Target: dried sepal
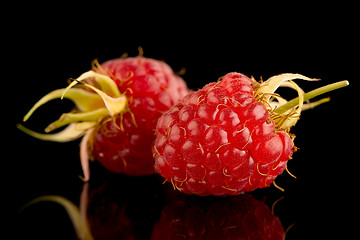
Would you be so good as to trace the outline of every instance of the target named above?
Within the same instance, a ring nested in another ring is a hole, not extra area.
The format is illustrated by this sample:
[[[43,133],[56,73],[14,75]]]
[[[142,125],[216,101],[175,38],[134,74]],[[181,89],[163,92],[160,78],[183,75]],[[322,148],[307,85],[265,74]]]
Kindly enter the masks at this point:
[[[109,114],[107,109],[105,108],[100,108],[95,110],[87,112],[75,112],[65,113],[57,120],[50,124],[45,128],[45,132],[47,133],[52,131],[58,128],[74,122],[85,122],[83,121],[90,122],[94,122],[106,116]]]
[[[121,117],[126,112],[131,112],[128,104],[128,100],[125,93],[120,93],[117,86],[113,80],[107,76],[93,71],[88,71],[70,83],[67,88],[55,90],[46,95],[35,104],[25,116],[23,120],[27,121],[34,111],[44,104],[54,99],[60,98],[61,99],[65,98],[69,99],[75,103],[76,107],[72,112],[62,114],[60,118],[48,125],[45,129],[45,133],[39,133],[29,129],[19,124],[16,126],[22,131],[38,139],[47,141],[66,142],[74,140],[83,137],[80,144],[80,156],[81,164],[84,175],[83,180],[88,181],[90,177],[89,160],[91,153],[90,147],[94,130],[98,123],[107,118],[111,118],[117,115]],[[67,125],[69,126],[56,133],[50,134],[51,131]],[[73,87],[80,82],[84,87]]]
[[[128,110],[128,108],[127,110],[128,104],[127,97],[123,94],[115,98],[111,97],[104,92],[88,84],[84,83],[84,85],[88,87],[97,93],[102,99],[103,100],[108,111],[110,116],[113,116],[120,113],[123,113]]]
[[[112,79],[107,76],[89,70],[74,81],[66,88],[53,91],[46,95],[37,102],[24,117],[23,121],[27,121],[34,111],[44,104],[54,99],[61,98],[61,99],[66,98],[74,102],[77,107],[75,111],[68,113],[64,113],[60,118],[49,125],[45,128],[45,132],[48,133],[60,127],[70,124],[71,126],[58,133],[52,134],[44,134],[35,132],[18,124],[18,128],[28,134],[34,137],[42,140],[55,141],[61,142],[74,140],[84,135],[87,129],[93,127],[104,118],[113,116],[117,114],[122,114],[129,111],[127,98],[125,94],[120,94],[116,84]],[[94,80],[99,88],[97,88],[84,82],[91,78]],[[83,88],[72,88],[79,82],[83,83],[90,90]],[[84,130],[78,131],[79,126],[87,125],[90,123],[91,127],[88,127]]]
[[[89,158],[89,145],[92,134],[93,136],[94,130],[95,129],[92,129],[88,130],[82,139],[80,145],[80,161],[84,176],[82,180],[86,182],[89,181],[90,177]]]
[[[83,81],[88,79],[93,78],[103,92],[107,93],[110,97],[120,97],[121,95],[117,86],[115,82],[109,77],[105,75],[98,73],[95,72],[91,70],[89,71],[84,73],[74,81],[67,87],[63,93],[61,98],[65,97],[70,89],[80,82],[84,82]]]
[[[72,141],[81,137],[87,132],[87,130],[92,128],[96,126],[96,122],[81,122],[79,123],[73,123],[69,124],[66,128],[61,131],[57,133],[51,134],[45,134],[36,132],[27,128],[20,124],[17,125],[17,128],[29,135],[35,138],[46,141],[63,142],[67,142]]]
[[[274,120],[277,125],[278,128],[286,129],[290,129],[291,127],[295,125],[298,120],[300,116],[303,104],[304,99],[303,94],[304,96],[303,90],[294,82],[290,80],[289,80],[292,85],[297,92],[299,97],[299,104],[293,108],[292,108],[288,110],[278,118],[275,120]]]
[[[61,89],[55,90],[49,93],[40,99],[29,111],[24,117],[23,120],[24,122],[27,121],[34,112],[37,109],[41,106],[50,101],[56,99],[64,97],[74,102],[79,111],[91,111],[105,106],[101,98],[98,94],[87,91],[83,89],[77,88],[71,88],[73,89],[68,89],[67,94],[64,96],[63,94],[65,90],[66,89]]]
[[[305,76],[300,74],[285,73],[283,74],[282,74],[271,77],[266,81],[262,83],[261,83],[260,87],[256,90],[255,97],[257,98],[261,98],[261,102],[262,101],[268,102],[271,96],[278,88],[279,87],[286,82],[291,80],[298,79],[310,81],[317,81],[321,79],[311,78],[309,78]]]

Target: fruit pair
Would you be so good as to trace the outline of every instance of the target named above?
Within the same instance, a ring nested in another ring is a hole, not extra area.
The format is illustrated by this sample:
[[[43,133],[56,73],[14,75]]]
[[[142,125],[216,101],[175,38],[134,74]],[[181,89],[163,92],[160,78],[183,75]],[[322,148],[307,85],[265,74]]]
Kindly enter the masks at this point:
[[[295,149],[293,142],[294,136],[289,133],[291,127],[295,125],[302,110],[316,106],[329,100],[325,98],[313,103],[303,102],[324,93],[349,84],[346,80],[317,89],[305,94],[299,86],[292,79],[314,80],[299,74],[282,74],[269,78],[266,82],[259,83],[239,73],[229,73],[217,82],[210,83],[197,92],[190,92],[182,79],[173,73],[169,66],[162,62],[142,57],[111,60],[100,65],[95,62],[93,70],[85,73],[75,80],[65,89],[55,90],[39,100],[24,118],[25,122],[37,108],[48,101],[57,98],[68,98],[75,103],[76,109],[72,112],[64,114],[59,119],[48,126],[44,131],[49,132],[63,126],[68,125],[64,130],[54,134],[40,134],[18,125],[21,130],[40,139],[54,141],[69,141],[83,136],[80,146],[80,154],[85,180],[89,179],[88,158],[96,159],[111,171],[133,175],[142,175],[154,173],[154,169],[177,189],[185,193],[203,195],[236,195],[246,191],[269,186],[279,174],[283,172]],[[279,86],[294,88],[300,97],[287,101],[274,92]],[[156,128],[156,140],[153,133]]]

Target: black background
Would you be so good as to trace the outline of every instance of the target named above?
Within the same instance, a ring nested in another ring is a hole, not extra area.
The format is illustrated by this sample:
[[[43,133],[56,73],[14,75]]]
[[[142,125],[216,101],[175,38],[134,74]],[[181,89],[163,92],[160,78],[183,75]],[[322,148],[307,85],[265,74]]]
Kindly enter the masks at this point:
[[[52,205],[38,206],[28,212],[18,213],[20,207],[35,197],[51,194],[62,195],[75,203],[79,202],[82,183],[78,177],[81,171],[78,155],[78,141],[67,143],[43,142],[32,138],[17,130],[15,126],[38,99],[52,90],[66,86],[68,78],[77,76],[90,69],[92,60],[96,58],[101,62],[121,56],[125,51],[131,56],[137,56],[139,45],[144,49],[144,56],[166,61],[176,72],[186,67],[186,73],[183,77],[190,88],[195,90],[229,72],[237,71],[259,79],[286,72],[300,73],[309,77],[322,78],[320,82],[297,82],[306,91],[341,80],[349,80],[351,86],[326,95],[332,97],[330,102],[315,109],[304,112],[293,131],[296,135],[295,145],[300,148],[289,163],[288,168],[298,179],[294,179],[285,173],[277,179],[277,184],[286,189],[284,193],[272,187],[255,191],[255,195],[267,198],[270,204],[280,197],[284,197],[277,207],[277,213],[285,228],[295,223],[285,239],[314,239],[336,236],[346,238],[355,232],[359,211],[357,198],[358,178],[358,98],[359,38],[355,22],[359,20],[351,11],[351,6],[327,6],[326,10],[312,6],[279,6],[278,10],[268,9],[260,11],[258,6],[250,8],[230,5],[208,11],[207,6],[176,6],[164,8],[158,5],[156,11],[145,6],[93,6],[92,10],[83,9],[50,7],[46,10],[14,11],[11,18],[12,26],[6,26],[2,48],[4,53],[2,88],[2,120],[4,131],[2,166],[3,187],[2,196],[4,213],[10,211],[9,223],[12,234],[45,239],[52,232],[55,239],[74,235],[71,224],[63,210]],[[71,102],[56,100],[39,109],[25,126],[39,131],[71,106]],[[98,180],[107,173],[99,169]],[[96,164],[92,164],[93,168],[102,168]],[[134,188],[137,197],[139,189]],[[126,194],[133,194],[128,188]]]

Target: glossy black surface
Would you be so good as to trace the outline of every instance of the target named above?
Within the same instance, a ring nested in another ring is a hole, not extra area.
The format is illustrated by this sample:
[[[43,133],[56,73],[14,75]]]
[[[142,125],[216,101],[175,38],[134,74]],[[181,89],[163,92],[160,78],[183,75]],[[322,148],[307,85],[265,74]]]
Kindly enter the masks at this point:
[[[47,14],[45,18],[23,18],[8,44],[13,52],[7,59],[7,68],[2,70],[11,76],[4,80],[3,97],[5,141],[3,146],[2,169],[3,184],[2,207],[8,220],[4,227],[14,237],[9,239],[77,239],[71,223],[64,209],[52,203],[41,203],[19,213],[20,207],[36,197],[49,194],[62,196],[79,205],[83,184],[79,177],[81,170],[78,155],[79,140],[69,143],[41,142],[18,131],[15,126],[38,99],[53,89],[64,87],[69,77],[76,77],[90,68],[91,61],[96,58],[101,62],[118,57],[127,51],[130,56],[137,56],[137,46],[142,46],[146,57],[164,59],[176,72],[184,66],[187,71],[183,77],[191,89],[196,89],[233,70],[260,79],[287,72],[292,72],[323,79],[315,83],[298,82],[306,91],[341,80],[349,80],[351,86],[325,95],[332,97],[330,102],[303,113],[300,120],[293,130],[296,135],[295,145],[300,148],[289,162],[288,168],[298,179],[293,178],[284,172],[275,182],[285,189],[284,193],[273,187],[257,190],[250,194],[257,199],[265,202],[270,209],[274,202],[282,198],[275,206],[275,212],[285,229],[294,224],[287,234],[285,239],[325,239],[329,237],[345,239],[355,233],[359,211],[357,196],[358,182],[358,88],[358,36],[352,28],[353,18],[345,16],[337,20],[331,20],[332,15],[314,18],[311,22],[304,22],[299,17],[285,23],[285,17],[271,24],[264,18],[265,25],[253,25],[234,16],[223,22],[215,20],[186,23],[182,17],[169,26],[163,26],[157,21],[149,21],[150,13],[142,18],[143,25],[133,24],[130,17],[109,19],[70,21],[71,14],[59,16],[63,21],[58,23]],[[155,222],[159,221],[162,209],[170,202],[168,189],[157,176],[133,178],[108,173],[96,162],[91,165],[93,173],[89,188],[96,189],[106,181],[114,181],[110,200],[101,199],[101,190],[98,201],[110,202],[103,211],[103,221],[113,221],[113,211],[125,211],[128,218],[120,221],[126,231],[118,233],[125,239],[135,231],[139,239],[150,239]],[[26,125],[39,131],[58,116],[59,112],[67,111],[73,106],[70,102],[58,100],[40,108]],[[111,204],[123,206],[122,210],[110,210]],[[11,93],[16,99],[4,99],[6,93]],[[113,23],[119,21],[118,25],[108,26],[109,21]],[[216,19],[226,19],[225,13]],[[49,28],[46,21],[50,21],[54,24]],[[111,224],[106,231],[111,232]]]

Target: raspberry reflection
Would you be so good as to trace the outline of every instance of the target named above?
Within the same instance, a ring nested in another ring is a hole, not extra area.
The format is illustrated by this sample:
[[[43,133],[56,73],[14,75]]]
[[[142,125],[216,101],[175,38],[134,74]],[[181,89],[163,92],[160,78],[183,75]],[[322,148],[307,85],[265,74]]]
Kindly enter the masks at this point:
[[[284,237],[284,230],[279,218],[275,216],[269,208],[264,202],[257,200],[250,194],[247,194],[236,197],[222,198],[199,198],[191,196],[180,195],[164,207],[161,214],[160,220],[155,224],[151,240],[170,239],[230,239],[244,239],[282,240]]]

